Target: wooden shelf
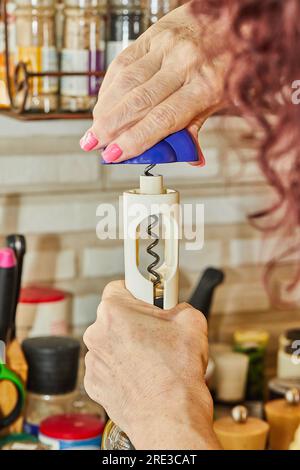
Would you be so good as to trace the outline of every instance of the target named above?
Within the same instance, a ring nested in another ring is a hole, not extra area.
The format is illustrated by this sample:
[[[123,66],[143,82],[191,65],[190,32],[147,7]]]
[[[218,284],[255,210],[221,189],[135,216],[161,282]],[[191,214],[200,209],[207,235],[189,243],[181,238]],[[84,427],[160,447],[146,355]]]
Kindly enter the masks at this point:
[[[92,119],[92,114],[90,113],[81,112],[76,113],[60,112],[42,113],[32,112],[19,113],[12,110],[6,109],[0,109],[0,115],[6,116],[21,121],[32,121],[55,120],[73,120]]]

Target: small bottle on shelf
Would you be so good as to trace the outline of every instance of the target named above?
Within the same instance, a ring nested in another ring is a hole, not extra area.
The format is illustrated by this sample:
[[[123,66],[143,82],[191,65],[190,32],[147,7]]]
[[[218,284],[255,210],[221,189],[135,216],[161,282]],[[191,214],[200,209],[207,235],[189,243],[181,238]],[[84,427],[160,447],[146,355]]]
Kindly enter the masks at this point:
[[[0,109],[6,109],[10,107],[10,99],[8,89],[7,79],[6,74],[5,37],[5,12],[4,8],[6,8],[7,28],[8,37],[9,53],[9,75],[11,83],[10,85],[12,86],[12,79],[15,57],[15,13],[14,15],[15,7],[15,3],[12,1],[7,1],[5,5],[3,0],[0,0]]]
[[[107,66],[111,63],[118,54],[132,43],[148,28],[148,15],[145,0],[109,0],[109,7],[108,26],[107,39],[106,62]]]
[[[179,6],[180,2],[177,0],[148,0],[149,16],[149,21],[150,25],[154,24],[155,23],[162,17],[174,9]]]
[[[16,62],[24,62],[30,72],[54,72],[58,70],[58,56],[56,46],[55,21],[55,7],[54,0],[16,0]],[[29,89],[29,94],[26,102],[25,109],[35,111],[42,111],[47,113],[56,109],[58,104],[58,79],[55,77],[45,77],[30,78]],[[23,98],[23,92],[16,94],[16,105],[21,106]]]
[[[64,22],[63,45],[61,53],[61,72],[100,72],[105,70],[105,30],[106,8],[106,0],[65,0],[64,17]],[[61,80],[61,108],[65,110],[73,112],[80,111],[90,111],[96,103],[97,96],[101,81],[101,78],[94,76],[63,76]]]

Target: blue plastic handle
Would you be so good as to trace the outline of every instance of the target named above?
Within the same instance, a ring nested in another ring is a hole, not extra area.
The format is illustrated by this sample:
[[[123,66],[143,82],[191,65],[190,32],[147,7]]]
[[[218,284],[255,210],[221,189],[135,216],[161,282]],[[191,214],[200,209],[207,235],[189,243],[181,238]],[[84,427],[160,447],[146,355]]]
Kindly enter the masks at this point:
[[[128,160],[118,163],[119,164],[141,164],[145,165],[181,162],[191,162],[198,161],[198,157],[197,148],[191,136],[188,131],[184,129],[170,135],[143,153]],[[103,161],[101,162],[104,164],[110,164]]]

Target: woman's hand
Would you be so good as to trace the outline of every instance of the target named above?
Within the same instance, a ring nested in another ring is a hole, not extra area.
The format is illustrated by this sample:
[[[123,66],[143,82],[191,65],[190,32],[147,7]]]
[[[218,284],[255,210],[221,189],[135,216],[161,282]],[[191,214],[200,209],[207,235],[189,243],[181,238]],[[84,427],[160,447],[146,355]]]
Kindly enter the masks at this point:
[[[205,119],[223,105],[224,78],[228,67],[229,59],[226,49],[227,20],[223,19],[212,21],[203,16],[196,18],[191,14],[189,3],[171,12],[146,31],[136,42],[121,53],[110,66],[100,89],[98,101],[95,107],[93,124],[81,140],[81,147],[87,151],[106,147],[102,155],[106,162],[119,162],[140,154],[168,135],[184,128],[188,128],[197,143],[198,131]],[[199,163],[203,165],[204,159],[199,147]]]
[[[202,314],[187,304],[180,304],[175,308],[167,311],[135,299],[125,288],[123,281],[111,282],[105,289],[95,323],[86,330],[84,340],[89,350],[86,356],[85,387],[91,398],[103,406],[113,421],[123,429],[137,449],[194,449],[219,448],[212,430],[212,400],[204,380],[208,354],[207,329],[206,320]]]

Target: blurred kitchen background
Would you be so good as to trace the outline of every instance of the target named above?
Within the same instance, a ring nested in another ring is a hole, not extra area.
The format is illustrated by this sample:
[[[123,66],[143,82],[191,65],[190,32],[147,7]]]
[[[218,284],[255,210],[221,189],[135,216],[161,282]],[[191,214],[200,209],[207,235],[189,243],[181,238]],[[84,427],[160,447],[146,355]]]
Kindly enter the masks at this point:
[[[20,115],[18,105],[12,119],[2,94],[2,114],[0,118],[0,226],[2,246],[7,233],[23,233],[27,238],[27,252],[24,264],[23,285],[35,284],[50,286],[72,293],[72,313],[69,325],[78,337],[94,319],[103,287],[112,279],[123,278],[123,241],[98,240],[95,233],[97,204],[105,202],[118,203],[119,196],[125,188],[135,187],[141,168],[123,166],[113,168],[100,165],[100,158],[95,154],[83,154],[79,147],[78,141],[90,124],[86,119],[42,120],[52,114],[42,101],[32,117],[29,101],[25,112]],[[217,117],[209,119],[200,134],[200,143],[207,162],[205,168],[195,168],[182,164],[160,167],[160,172],[165,175],[167,184],[180,190],[182,202],[205,203],[205,244],[201,251],[184,251],[184,243],[180,252],[181,285],[180,296],[182,300],[188,300],[202,272],[208,265],[224,269],[225,281],[216,291],[210,319],[210,337],[215,341],[228,340],[238,326],[266,328],[271,335],[269,354],[276,351],[278,336],[284,329],[298,325],[300,317],[299,308],[279,310],[271,302],[262,281],[264,265],[274,254],[274,238],[262,243],[262,234],[249,224],[247,216],[259,208],[265,208],[272,196],[255,161],[254,137],[243,121],[236,117]],[[7,2],[8,25],[11,29],[10,50],[18,57],[17,51],[37,43],[33,32],[25,38],[26,24],[32,20],[31,7],[47,6],[46,20],[38,11],[36,20],[41,32],[49,27],[49,15],[64,14],[68,19],[68,8],[75,9],[77,17],[84,17],[85,9],[98,8],[103,16],[112,14],[109,31],[117,13],[120,17],[117,29],[122,25],[115,52],[130,43],[130,14],[143,19],[143,26],[137,31],[137,35],[158,18],[178,4],[174,1],[112,0],[108,2],[67,0],[56,4],[50,0],[32,2],[26,0],[18,2]],[[4,55],[4,24],[2,15],[0,38],[0,76],[1,90],[5,90]],[[61,48],[66,30],[66,26],[56,31],[57,50]],[[278,271],[281,281],[290,273],[291,265],[285,262]],[[107,31],[106,36],[96,39],[104,49],[113,43]],[[81,108],[81,101],[74,113],[85,113],[91,110]],[[43,95],[44,89],[39,83],[36,94]],[[36,70],[31,62],[28,70]],[[75,81],[83,77],[72,77]]]
[[[87,326],[94,321],[103,288],[110,280],[123,278],[123,240],[99,240],[96,235],[96,208],[101,203],[112,203],[117,206],[122,191],[136,186],[141,168],[129,166],[108,167],[100,165],[100,157],[94,153],[84,154],[79,148],[79,139],[91,124],[87,117],[95,101],[95,94],[86,93],[90,99],[84,100],[85,92],[77,92],[83,84],[75,81],[83,77],[63,77],[76,91],[73,96],[68,95],[68,86],[61,86],[58,94],[58,77],[30,86],[27,101],[21,110],[22,99],[17,99],[18,92],[11,83],[11,93],[16,93],[13,107],[9,101],[5,71],[4,17],[2,13],[0,24],[0,87],[2,111],[0,117],[0,245],[5,246],[5,237],[12,233],[25,234],[27,245],[22,281],[23,287],[35,286],[21,294],[17,317],[17,335],[19,339],[36,334],[71,334],[80,339]],[[267,376],[276,376],[276,359],[279,337],[286,330],[299,327],[300,315],[299,306],[281,308],[272,303],[263,283],[264,266],[274,255],[276,240],[273,235],[264,240],[263,234],[250,225],[248,215],[267,206],[272,200],[273,195],[255,161],[255,139],[244,121],[234,116],[229,117],[215,116],[208,120],[200,133],[200,142],[207,164],[202,169],[184,164],[161,166],[158,170],[164,175],[167,186],[180,190],[181,202],[203,203],[205,207],[205,244],[201,251],[186,251],[183,240],[180,253],[180,300],[189,300],[204,270],[210,266],[221,269],[225,274],[224,282],[216,289],[209,320],[209,335],[212,342],[230,343],[236,329],[264,330],[270,335],[267,358]],[[138,1],[112,0],[103,14],[123,9],[122,18],[128,17],[128,10],[146,13],[145,21],[147,26],[177,4],[151,1],[145,6]],[[31,303],[48,303],[58,298],[68,305],[51,325],[29,325],[22,316]],[[22,41],[19,34],[19,43],[10,46],[10,75],[12,80],[16,59],[13,52],[19,50],[19,59],[26,62],[26,48],[37,44],[30,35]],[[279,265],[273,287],[274,292],[278,292],[291,273],[294,258]],[[112,36],[101,38],[101,46],[117,53],[134,38],[128,37],[122,43],[122,37]],[[85,15],[78,6],[86,3],[69,0],[56,5],[59,14],[68,15],[67,6],[77,8],[77,15]],[[16,33],[18,13],[13,2],[7,2],[12,39]],[[62,28],[61,37],[50,46],[62,51],[66,32]],[[25,35],[28,14],[20,12],[19,19]],[[36,286],[57,289],[65,294],[54,292],[36,290]],[[37,71],[32,61],[27,70]],[[31,2],[25,0],[19,3],[31,7]],[[56,6],[49,0],[51,9]],[[144,31],[142,26],[136,35]],[[33,77],[32,82],[42,79]]]

